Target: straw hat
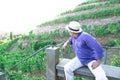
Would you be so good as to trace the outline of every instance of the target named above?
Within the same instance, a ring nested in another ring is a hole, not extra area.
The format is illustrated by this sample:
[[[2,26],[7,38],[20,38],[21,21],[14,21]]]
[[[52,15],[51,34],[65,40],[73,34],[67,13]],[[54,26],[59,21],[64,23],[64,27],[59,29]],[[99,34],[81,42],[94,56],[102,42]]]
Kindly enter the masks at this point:
[[[66,26],[66,29],[71,32],[78,33],[80,33],[82,31],[80,23],[75,21],[71,21],[69,24],[69,25]]]

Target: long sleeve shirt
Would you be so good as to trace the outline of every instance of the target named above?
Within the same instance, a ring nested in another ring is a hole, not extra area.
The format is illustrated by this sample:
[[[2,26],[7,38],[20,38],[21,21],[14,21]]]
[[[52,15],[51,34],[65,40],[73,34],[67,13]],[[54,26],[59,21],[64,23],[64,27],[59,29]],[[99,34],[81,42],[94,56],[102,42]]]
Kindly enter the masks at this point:
[[[85,32],[80,32],[82,33],[79,33],[77,37],[71,37],[70,36],[69,41],[72,45],[77,57],[78,57],[82,64],[86,64],[93,60],[101,59],[104,55],[103,53],[103,49],[101,45],[96,39],[97,38],[95,38],[89,34]]]

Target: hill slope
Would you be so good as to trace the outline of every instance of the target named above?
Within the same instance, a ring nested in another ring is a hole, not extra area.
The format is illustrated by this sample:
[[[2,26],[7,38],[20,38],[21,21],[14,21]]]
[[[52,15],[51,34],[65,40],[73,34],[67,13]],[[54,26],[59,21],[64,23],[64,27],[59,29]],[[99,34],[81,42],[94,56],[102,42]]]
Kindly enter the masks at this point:
[[[64,12],[57,16],[54,20],[46,22],[42,24],[40,24],[40,28],[39,26],[36,30],[33,30],[33,33],[38,34],[42,32],[46,32],[58,29],[64,28],[67,24],[70,21],[75,20],[80,22],[80,24],[87,26],[88,29],[91,29],[91,27],[102,26],[106,26],[108,24],[115,24],[114,27],[120,20],[120,1],[115,1],[115,2],[111,0],[100,1],[98,0],[100,2],[94,2],[81,4],[76,6],[75,9]],[[119,30],[116,31],[108,33],[103,36],[97,36],[98,40],[100,40],[103,45],[112,45],[112,44],[116,38],[117,39],[118,39],[120,35],[118,34],[120,33]],[[99,27],[98,28],[99,30]],[[106,30],[107,32],[107,29]]]

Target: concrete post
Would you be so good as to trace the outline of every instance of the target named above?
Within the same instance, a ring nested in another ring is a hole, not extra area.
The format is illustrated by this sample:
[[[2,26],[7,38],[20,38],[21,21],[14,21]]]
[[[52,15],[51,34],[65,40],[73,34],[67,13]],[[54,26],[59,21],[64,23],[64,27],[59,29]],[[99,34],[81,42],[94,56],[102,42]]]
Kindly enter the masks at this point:
[[[58,80],[56,73],[56,65],[59,61],[59,54],[58,50],[59,52],[58,47],[50,47],[46,49],[47,62],[46,71],[46,80]]]
[[[5,74],[1,72],[0,73],[0,80],[7,80],[5,78]]]

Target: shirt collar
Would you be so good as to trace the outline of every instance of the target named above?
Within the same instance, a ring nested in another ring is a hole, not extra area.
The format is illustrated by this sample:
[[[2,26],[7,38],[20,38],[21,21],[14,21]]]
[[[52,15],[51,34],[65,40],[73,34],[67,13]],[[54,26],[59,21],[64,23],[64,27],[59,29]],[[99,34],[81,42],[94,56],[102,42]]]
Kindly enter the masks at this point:
[[[77,37],[74,38],[76,39],[81,35],[83,31],[79,33],[78,33]]]

